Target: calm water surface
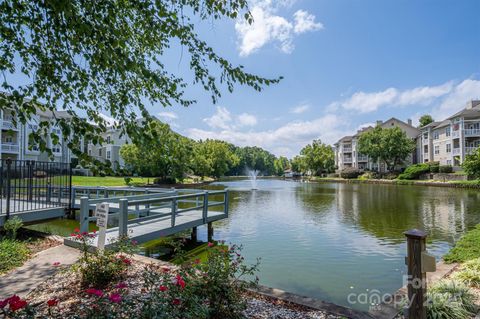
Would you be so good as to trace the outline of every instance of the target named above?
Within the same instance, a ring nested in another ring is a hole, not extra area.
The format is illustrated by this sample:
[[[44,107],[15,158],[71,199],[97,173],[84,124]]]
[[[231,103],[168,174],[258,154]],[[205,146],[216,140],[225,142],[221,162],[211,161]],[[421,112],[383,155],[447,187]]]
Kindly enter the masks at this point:
[[[405,270],[404,259],[406,248],[403,232],[412,228],[424,229],[429,233],[427,249],[437,257],[441,257],[463,233],[480,223],[480,192],[475,190],[414,186],[326,183],[304,183],[289,181],[261,179],[258,183],[258,190],[252,191],[248,179],[210,184],[209,189],[230,188],[230,217],[215,224],[215,239],[243,245],[245,258],[252,263],[261,256],[260,280],[261,284],[363,310],[368,309],[368,305],[348,304],[347,295],[366,293],[370,295],[377,289],[381,293],[391,293],[402,286]],[[68,235],[79,222],[63,219],[36,226],[37,229]],[[154,255],[161,247],[155,248],[156,243],[151,243],[145,251]],[[199,231],[199,239],[206,240],[206,230],[203,226]]]
[[[258,190],[251,192],[249,180],[214,183],[211,188],[228,187],[231,191],[230,219],[219,222],[215,225],[215,238],[243,245],[245,258],[252,263],[256,257],[261,257],[260,283],[265,285],[359,309],[367,309],[368,305],[352,305],[347,302],[347,296],[351,293],[371,292],[375,289],[383,293],[390,293],[401,287],[406,269],[404,263],[406,248],[403,232],[412,228],[424,229],[429,233],[428,250],[439,258],[447,251],[461,234],[480,222],[480,191],[432,187],[329,183],[306,183],[278,180],[258,180]]]

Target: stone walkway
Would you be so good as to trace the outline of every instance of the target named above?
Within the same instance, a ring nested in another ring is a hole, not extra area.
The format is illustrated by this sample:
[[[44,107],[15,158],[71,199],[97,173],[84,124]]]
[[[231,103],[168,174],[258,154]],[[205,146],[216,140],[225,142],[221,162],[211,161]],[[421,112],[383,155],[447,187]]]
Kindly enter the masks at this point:
[[[60,269],[64,266],[69,266],[76,262],[79,256],[79,251],[74,248],[68,247],[64,245],[60,245],[40,252],[22,266],[7,274],[1,277],[0,278],[0,300],[4,299],[15,294],[21,297],[25,297],[31,290],[51,276],[59,269]]]

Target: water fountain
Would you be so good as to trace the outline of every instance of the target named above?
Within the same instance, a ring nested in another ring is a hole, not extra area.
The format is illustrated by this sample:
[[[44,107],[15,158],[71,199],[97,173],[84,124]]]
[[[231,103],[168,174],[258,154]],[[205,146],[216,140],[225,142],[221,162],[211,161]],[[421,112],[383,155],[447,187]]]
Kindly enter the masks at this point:
[[[251,187],[252,190],[257,190],[257,176],[259,172],[258,170],[252,169],[247,169],[248,176],[250,177]]]

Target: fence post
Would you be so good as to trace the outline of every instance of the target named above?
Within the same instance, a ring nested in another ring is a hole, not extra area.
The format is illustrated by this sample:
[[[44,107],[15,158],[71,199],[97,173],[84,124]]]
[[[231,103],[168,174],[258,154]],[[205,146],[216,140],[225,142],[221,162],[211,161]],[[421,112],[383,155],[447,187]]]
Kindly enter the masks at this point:
[[[427,234],[423,231],[416,229],[405,231],[404,235],[407,237],[407,255],[406,262],[408,270],[408,280],[407,284],[408,292],[408,319],[426,319],[426,306],[425,308],[427,286],[426,279],[426,270],[422,265],[423,258],[422,257],[426,251],[426,240]]]
[[[208,215],[208,192],[206,191],[204,192],[203,205],[203,212],[202,210],[203,223],[206,223]]]
[[[89,198],[87,197],[81,197],[80,202],[80,231],[81,233],[90,231],[89,230]]]
[[[224,213],[228,218],[229,208],[229,190],[227,189],[225,190],[224,207]]]
[[[6,186],[7,190],[6,203],[6,220],[8,220],[10,215],[10,204],[11,190],[11,186],[10,173],[12,160],[9,158],[7,158],[6,162],[7,166],[6,177]]]
[[[171,216],[171,227],[174,227],[175,225],[175,220],[177,209],[177,201],[174,197],[174,199],[172,199]]]
[[[127,236],[128,232],[128,199],[119,199],[119,237]]]

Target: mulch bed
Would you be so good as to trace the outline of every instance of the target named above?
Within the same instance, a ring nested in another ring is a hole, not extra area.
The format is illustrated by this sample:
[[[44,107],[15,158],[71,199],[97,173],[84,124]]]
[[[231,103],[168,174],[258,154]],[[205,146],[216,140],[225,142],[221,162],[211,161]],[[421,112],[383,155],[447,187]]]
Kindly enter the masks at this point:
[[[40,315],[47,316],[48,312],[47,301],[53,299],[59,300],[55,313],[62,314],[58,318],[68,318],[70,314],[80,315],[85,314],[86,310],[94,306],[95,302],[95,298],[86,294],[85,289],[81,287],[79,277],[67,268],[60,270],[57,274],[47,280],[31,292],[26,298],[31,305],[35,305]],[[340,317],[292,303],[256,294],[248,291],[245,295],[247,302],[247,308],[244,313],[246,318],[259,319],[273,318],[278,319],[336,319]],[[126,277],[123,281],[128,287],[124,293],[133,296],[140,296],[142,293],[141,289],[142,283],[141,272],[147,263],[135,261],[129,269]],[[104,290],[105,295],[115,291],[114,287]]]

